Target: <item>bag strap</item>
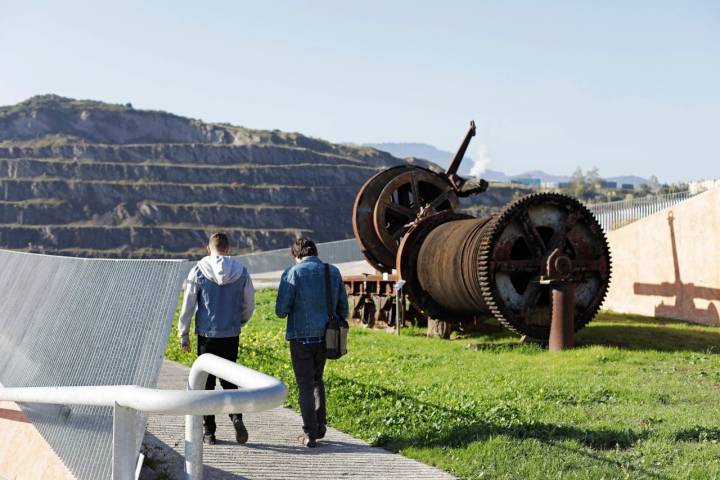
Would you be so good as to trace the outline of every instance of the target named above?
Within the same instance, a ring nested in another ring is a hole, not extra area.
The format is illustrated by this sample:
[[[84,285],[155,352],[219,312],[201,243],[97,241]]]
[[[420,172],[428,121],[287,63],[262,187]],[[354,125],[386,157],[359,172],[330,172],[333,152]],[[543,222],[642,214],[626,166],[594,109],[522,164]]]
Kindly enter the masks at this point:
[[[333,316],[332,300],[331,293],[331,288],[330,273],[329,264],[325,263],[324,264],[325,290],[326,304],[328,317],[330,320]]]

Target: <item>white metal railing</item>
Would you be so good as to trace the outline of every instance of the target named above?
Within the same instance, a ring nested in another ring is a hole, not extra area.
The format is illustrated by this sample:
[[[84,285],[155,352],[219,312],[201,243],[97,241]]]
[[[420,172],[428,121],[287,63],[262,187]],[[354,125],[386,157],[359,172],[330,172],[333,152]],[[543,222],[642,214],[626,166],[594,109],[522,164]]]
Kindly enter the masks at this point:
[[[113,407],[113,459],[112,480],[126,480],[135,479],[139,471],[138,454],[135,442],[139,429],[144,429],[139,412],[166,415],[185,415],[185,471],[188,479],[201,480],[203,476],[202,454],[203,436],[201,415],[265,411],[282,405],[287,398],[288,390],[283,381],[211,354],[203,354],[196,359],[191,368],[188,381],[188,390],[164,390],[147,388],[134,385],[106,386],[20,387],[0,388],[0,400],[28,403],[105,406]],[[203,391],[208,373],[238,386],[241,390]]]
[[[692,195],[687,191],[674,193],[612,202],[589,204],[587,205],[603,228],[607,232],[617,229],[630,223],[653,214],[688,199]]]

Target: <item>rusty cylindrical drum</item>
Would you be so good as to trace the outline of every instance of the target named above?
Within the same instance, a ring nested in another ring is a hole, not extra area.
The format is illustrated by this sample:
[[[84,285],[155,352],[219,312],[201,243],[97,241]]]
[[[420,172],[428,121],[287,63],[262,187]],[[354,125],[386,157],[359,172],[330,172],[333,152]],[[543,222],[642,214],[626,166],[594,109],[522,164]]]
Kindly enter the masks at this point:
[[[404,236],[399,247],[396,261],[399,275],[407,282],[406,291],[412,303],[433,318],[462,321],[475,315],[491,314],[512,331],[537,339],[548,340],[552,315],[552,289],[541,282],[550,254],[556,250],[571,260],[573,272],[570,279],[576,287],[573,300],[576,331],[585,326],[596,314],[605,296],[610,278],[610,255],[603,231],[589,210],[574,198],[554,193],[539,193],[526,196],[510,204],[493,217],[477,219],[448,210],[419,220]]]

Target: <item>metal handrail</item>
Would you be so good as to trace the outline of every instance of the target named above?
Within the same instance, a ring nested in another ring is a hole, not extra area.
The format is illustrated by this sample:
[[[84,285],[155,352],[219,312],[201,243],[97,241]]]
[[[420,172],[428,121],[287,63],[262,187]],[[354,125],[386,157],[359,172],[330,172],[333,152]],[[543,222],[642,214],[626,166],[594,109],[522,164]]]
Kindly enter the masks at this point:
[[[135,479],[137,452],[133,452],[138,425],[139,412],[167,415],[186,415],[185,468],[187,479],[201,480],[203,475],[202,460],[202,415],[264,411],[282,405],[287,397],[288,391],[286,385],[278,379],[211,354],[203,354],[196,359],[191,368],[188,381],[188,390],[164,390],[147,388],[134,385],[106,386],[20,387],[0,388],[0,400],[29,403],[74,405],[110,406],[114,408],[113,437],[113,480]],[[241,390],[208,391],[203,390],[208,373],[238,386]]]

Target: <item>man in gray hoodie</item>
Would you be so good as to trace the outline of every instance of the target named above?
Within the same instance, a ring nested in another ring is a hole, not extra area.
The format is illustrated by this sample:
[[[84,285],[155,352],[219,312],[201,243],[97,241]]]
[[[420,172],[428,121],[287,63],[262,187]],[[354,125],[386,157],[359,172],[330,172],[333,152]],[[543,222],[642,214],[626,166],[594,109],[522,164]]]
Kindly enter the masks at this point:
[[[254,288],[246,268],[238,261],[229,256],[230,250],[228,236],[224,233],[215,233],[210,237],[207,249],[209,255],[205,257],[190,271],[185,286],[185,294],[178,324],[178,328],[181,347],[184,351],[190,351],[189,333],[191,320],[195,312],[195,332],[198,338],[197,354],[211,353],[231,361],[236,362],[238,354],[240,332],[243,326],[251,317],[255,309]],[[235,429],[237,443],[244,444],[248,439],[248,433],[243,423],[241,413],[229,415]],[[215,445],[216,422],[213,415],[204,416],[204,442]],[[208,375],[206,390],[215,390],[216,376]],[[221,379],[222,389],[237,389],[237,386]]]

